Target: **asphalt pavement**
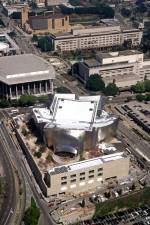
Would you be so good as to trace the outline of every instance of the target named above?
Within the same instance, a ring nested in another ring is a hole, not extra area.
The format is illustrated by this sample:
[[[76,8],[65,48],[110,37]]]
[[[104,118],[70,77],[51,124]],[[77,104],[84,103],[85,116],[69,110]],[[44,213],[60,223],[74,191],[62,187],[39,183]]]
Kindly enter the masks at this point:
[[[0,152],[1,162],[2,162],[5,174],[5,180],[6,184],[5,189],[5,196],[0,213],[0,225],[12,225],[12,217],[16,207],[17,202],[16,201],[16,197],[15,184],[13,168],[12,164],[7,148],[4,135],[2,129],[2,125],[0,125]]]
[[[124,125],[122,121],[120,121],[118,125],[118,133],[122,135],[122,140],[124,136],[124,142],[125,140],[128,144],[130,148],[131,147],[134,151],[137,157],[142,160],[145,164],[146,167],[146,165],[150,167],[150,147],[149,143],[147,143],[140,137],[136,134],[129,128]]]

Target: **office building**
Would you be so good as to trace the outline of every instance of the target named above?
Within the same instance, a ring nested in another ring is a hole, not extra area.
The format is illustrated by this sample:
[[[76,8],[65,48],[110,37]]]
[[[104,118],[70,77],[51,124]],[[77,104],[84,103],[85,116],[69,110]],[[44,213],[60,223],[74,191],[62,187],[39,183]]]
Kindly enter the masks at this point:
[[[0,75],[0,96],[1,98],[12,99],[16,99],[20,97],[21,95],[25,94],[42,95],[46,94],[53,93],[53,81],[55,78],[55,72],[53,67],[46,61],[39,57],[35,55],[29,54],[25,54],[23,55],[8,56],[2,57],[0,59],[0,66],[1,70]]]
[[[144,61],[144,54],[136,50],[126,50],[124,51],[117,52],[101,53],[102,52],[97,53],[96,58],[97,59],[92,59],[86,60],[83,62],[79,63],[79,79],[86,84],[87,81],[92,74],[97,74],[101,75],[106,84],[115,81],[115,82],[119,88],[127,88],[135,84],[139,81],[143,81],[146,75],[147,79],[150,79],[150,61],[148,60]]]
[[[60,196],[63,194],[69,194],[73,195],[92,191],[103,187],[103,185],[108,185],[113,182],[118,181],[128,176],[129,166],[129,158],[124,156],[123,152],[118,152],[120,153],[115,153],[108,155],[79,162],[58,167],[51,169],[46,173],[45,177],[45,181],[47,185],[47,196]]]
[[[103,19],[105,20],[101,20],[100,24],[99,24],[95,26],[85,26],[83,30],[83,28],[79,28],[73,29],[69,32],[65,33],[55,34],[50,35],[50,37],[53,43],[54,49],[56,51],[73,51],[77,49],[92,49],[94,48],[103,49],[103,50],[111,47],[120,46],[127,42],[128,42],[133,46],[138,46],[141,42],[142,36],[143,34],[141,30],[137,29],[130,29],[128,30],[124,28],[121,28],[120,24],[116,20],[108,19]]]

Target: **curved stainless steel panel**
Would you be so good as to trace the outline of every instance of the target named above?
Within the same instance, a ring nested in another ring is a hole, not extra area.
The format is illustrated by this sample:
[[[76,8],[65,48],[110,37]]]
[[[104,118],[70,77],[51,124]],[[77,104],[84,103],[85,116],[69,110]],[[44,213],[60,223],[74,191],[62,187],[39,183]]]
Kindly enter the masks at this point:
[[[59,152],[63,151],[65,150],[64,146],[69,146],[68,151],[67,149],[68,152],[74,150],[72,149],[76,149],[79,155],[79,152],[85,149],[87,150],[96,148],[97,144],[106,139],[110,139],[116,135],[118,120],[117,118],[114,122],[109,125],[99,128],[93,128],[92,131],[79,130],[75,129],[62,129],[54,127],[55,128],[45,128],[44,131],[44,137],[46,142],[49,147],[53,146],[56,153],[58,150],[58,145],[59,147]]]

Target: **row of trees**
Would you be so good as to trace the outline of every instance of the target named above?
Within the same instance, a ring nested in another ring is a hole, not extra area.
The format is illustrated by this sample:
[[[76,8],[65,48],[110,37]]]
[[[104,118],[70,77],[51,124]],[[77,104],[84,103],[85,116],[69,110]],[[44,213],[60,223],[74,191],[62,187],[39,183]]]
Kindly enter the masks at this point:
[[[131,10],[127,8],[122,8],[121,11],[122,16],[126,17],[130,17],[131,14]]]
[[[41,51],[45,52],[50,51],[54,50],[53,49],[53,47],[51,39],[47,36],[42,37],[38,37],[38,36],[34,34],[32,38],[32,41],[37,43],[37,47],[41,49]]]
[[[38,39],[38,45],[37,45],[43,52],[52,51],[53,49],[53,47],[52,42],[48,36],[44,36],[46,37],[42,37]]]
[[[149,92],[150,90],[150,80],[146,80],[142,82],[137,82],[137,84],[136,84],[131,87],[132,91],[136,93],[140,93]]]
[[[145,101],[150,101],[150,94],[145,95],[139,94],[136,95],[136,100],[140,102]]]
[[[102,3],[97,4],[95,7],[83,7],[69,8],[65,6],[61,5],[63,6],[60,7],[63,14],[74,14],[72,13],[79,14],[97,14],[102,18],[113,18],[114,16],[114,11],[109,5]]]
[[[14,107],[21,106],[19,107],[30,106],[35,105],[37,103],[46,103],[49,99],[50,98],[46,95],[41,96],[37,97],[32,95],[24,94],[26,95],[22,95],[18,100],[13,100],[11,101],[3,99],[0,100],[0,108],[13,107]]]
[[[109,83],[106,87],[105,84],[100,75],[96,74],[94,74],[90,76],[87,82],[86,87],[88,90],[93,91],[100,91],[104,93],[105,95],[110,96],[115,96],[119,91],[119,89],[113,81],[113,83]]]

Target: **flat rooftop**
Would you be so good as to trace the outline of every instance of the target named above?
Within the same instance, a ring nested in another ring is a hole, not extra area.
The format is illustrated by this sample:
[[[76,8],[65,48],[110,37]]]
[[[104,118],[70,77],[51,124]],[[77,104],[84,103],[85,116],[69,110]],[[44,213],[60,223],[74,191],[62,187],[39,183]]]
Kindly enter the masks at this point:
[[[108,113],[103,110],[103,106],[102,101],[103,103],[101,96],[87,96],[76,98],[74,94],[68,94],[58,95],[56,94],[51,105],[50,109],[42,108],[34,108],[33,110],[33,114],[36,122],[39,123],[46,123],[45,128],[59,128],[64,129],[85,130],[92,130],[93,126],[96,128],[97,127],[101,127],[109,125],[113,123],[116,119],[116,117],[108,114]],[[97,114],[97,111],[101,109],[101,114],[98,118]]]
[[[94,59],[87,59],[89,60],[84,60],[86,61],[82,62],[90,68],[94,67],[98,67],[102,65],[101,64],[98,60]]]
[[[91,123],[94,119],[95,117],[97,106],[97,102],[85,101],[76,100],[76,101],[67,99],[61,100],[61,98],[58,102],[58,105],[56,109],[54,119],[59,122],[62,123],[66,121],[70,121],[76,123],[79,121]]]
[[[120,160],[125,158],[124,153],[122,152],[117,152],[112,154],[99,157],[87,160],[85,160],[83,161],[70,164],[69,164],[65,166],[53,167],[55,168],[48,170],[49,174],[54,175],[62,173],[71,172],[72,172],[88,168],[91,168],[95,166],[100,166],[105,163],[107,163],[111,161]]]
[[[112,79],[115,79],[117,83],[118,82],[121,82],[126,81],[124,82],[129,81],[137,81],[135,82],[140,81],[142,81],[142,78],[136,74],[132,73],[128,74],[122,75],[118,74],[120,75],[114,75],[107,77],[103,77],[103,79],[107,82],[112,82]]]
[[[55,71],[52,65],[45,60],[35,55],[31,54],[24,54],[22,55],[17,55],[1,57],[0,60],[0,81],[1,81],[9,85],[23,83],[37,81],[43,80],[54,79],[55,77]]]
[[[106,53],[98,52],[97,55],[98,57],[103,58],[109,58],[123,56],[127,56],[139,54],[143,54],[143,53],[137,50],[123,50],[125,51],[114,52],[110,52]]]
[[[97,26],[92,27],[94,26],[89,27],[89,26],[85,28],[74,28],[70,31],[69,32],[65,32],[54,34],[50,34],[50,38],[51,36],[52,38],[57,40],[58,38],[58,40],[64,38],[64,39],[75,38],[85,37],[89,37],[89,35],[92,36],[98,36],[106,34],[116,34],[120,33],[119,29],[119,27],[117,31],[114,26],[114,29],[110,31],[109,28],[110,27],[105,26],[107,29],[108,30],[103,30],[104,26],[98,26],[96,27]],[[87,30],[85,32],[81,32],[85,29]]]

